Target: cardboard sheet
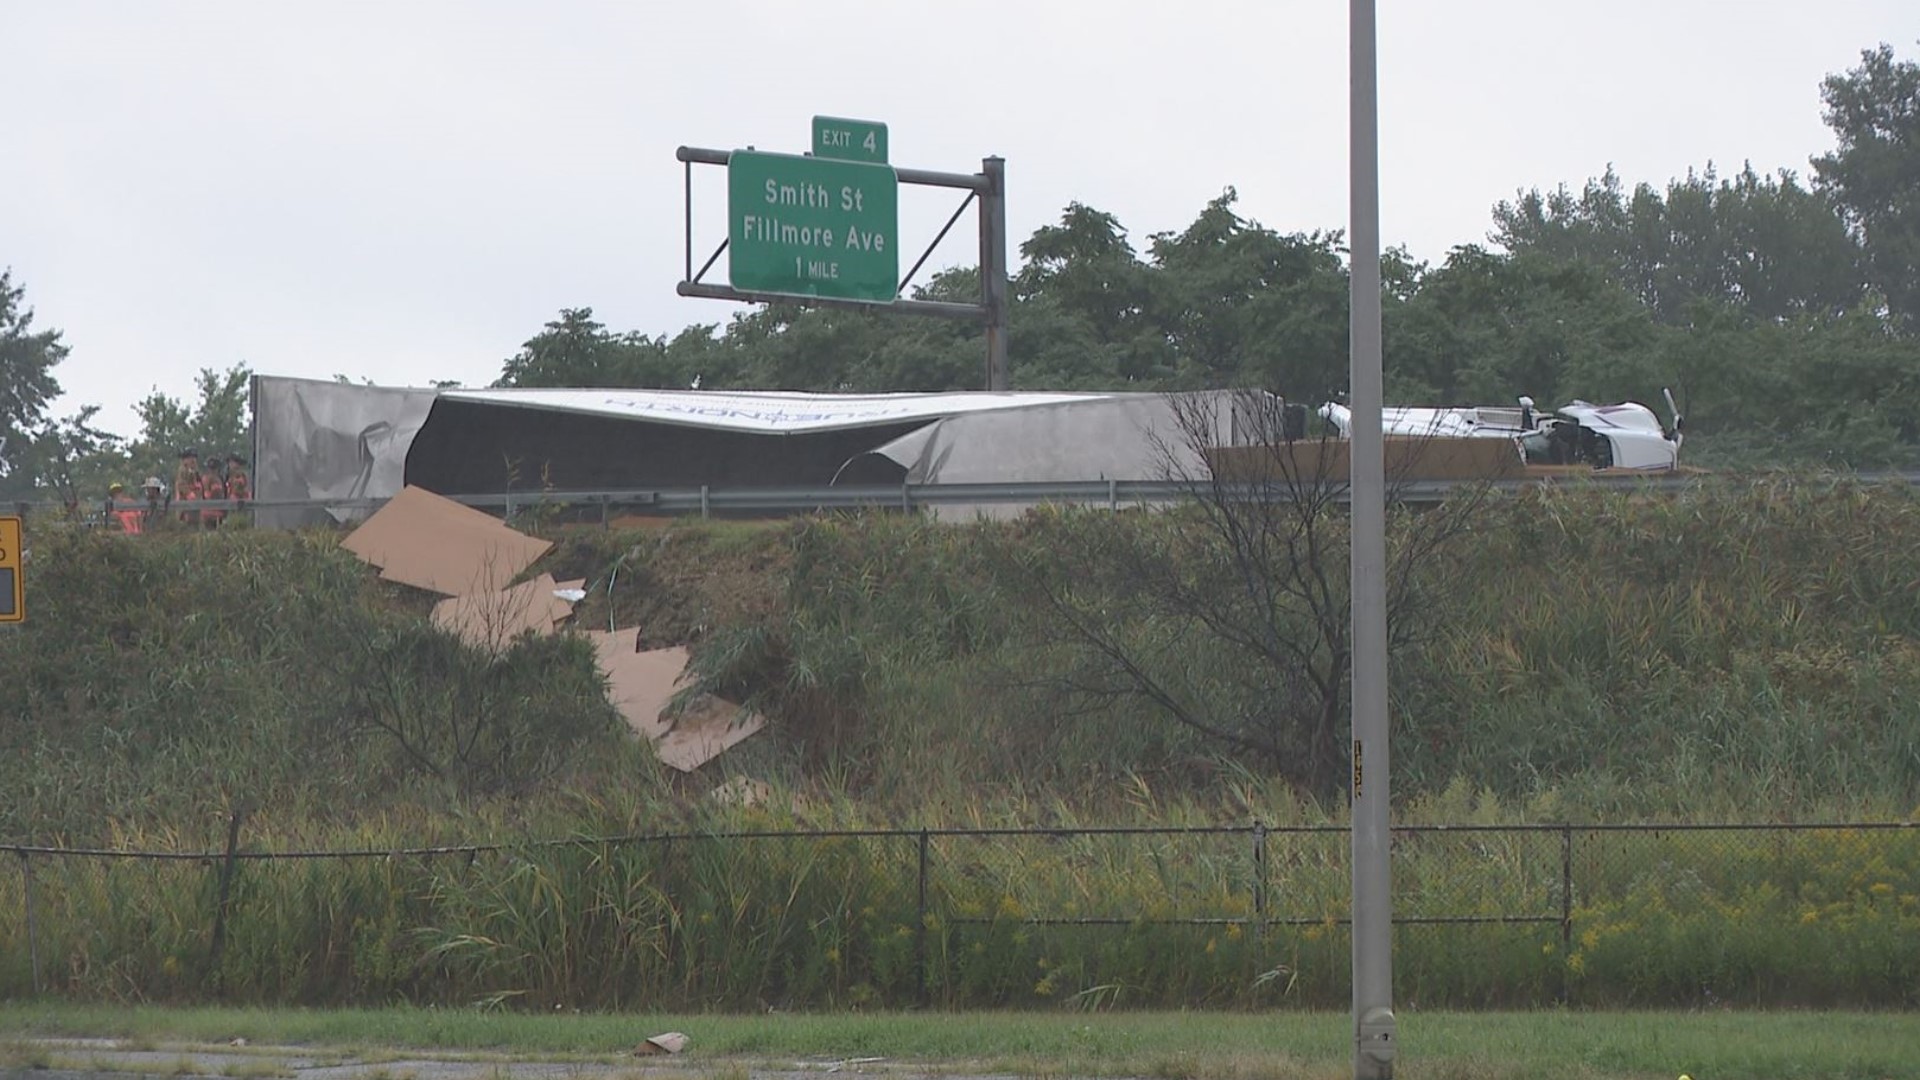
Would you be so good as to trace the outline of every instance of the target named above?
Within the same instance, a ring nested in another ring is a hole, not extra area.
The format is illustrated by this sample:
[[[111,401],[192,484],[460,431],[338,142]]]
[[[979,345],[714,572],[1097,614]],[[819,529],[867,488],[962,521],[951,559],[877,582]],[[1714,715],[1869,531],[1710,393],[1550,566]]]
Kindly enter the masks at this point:
[[[452,596],[497,592],[552,547],[551,542],[524,535],[489,515],[417,487],[408,486],[342,541],[342,546],[382,571],[381,578]]]
[[[707,696],[676,718],[671,730],[656,743],[656,753],[662,762],[683,772],[691,772],[763,728],[765,718],[717,697]]]
[[[573,609],[570,603],[553,595],[554,583],[550,575],[543,575],[503,591],[474,594],[442,600],[432,609],[432,620],[436,625],[456,634],[470,645],[496,653],[504,652],[516,636],[529,631],[539,636],[552,635],[556,622],[566,619]]]
[[[609,698],[636,734],[654,743],[660,760],[681,771],[691,772],[764,727],[764,719],[710,694],[696,700],[679,716],[661,715],[675,695],[692,683],[687,673],[689,654],[684,646],[637,652],[638,628],[628,628],[612,633],[588,632],[584,635],[593,643],[598,664],[609,680]]]
[[[673,718],[662,718],[661,714],[676,693],[686,686],[685,673],[690,656],[684,647],[636,652],[638,629],[630,628],[611,633],[589,632],[585,635],[594,645],[599,666],[609,681],[608,698],[638,736],[656,742],[673,727]]]

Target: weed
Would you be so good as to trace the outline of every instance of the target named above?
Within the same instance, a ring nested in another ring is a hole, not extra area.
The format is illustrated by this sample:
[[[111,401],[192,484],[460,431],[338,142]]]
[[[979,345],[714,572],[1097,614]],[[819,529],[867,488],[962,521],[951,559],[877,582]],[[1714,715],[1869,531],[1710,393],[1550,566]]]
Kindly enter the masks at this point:
[[[0,1067],[9,1070],[43,1070],[52,1068],[54,1057],[49,1048],[35,1041],[25,1040],[0,1040]]]

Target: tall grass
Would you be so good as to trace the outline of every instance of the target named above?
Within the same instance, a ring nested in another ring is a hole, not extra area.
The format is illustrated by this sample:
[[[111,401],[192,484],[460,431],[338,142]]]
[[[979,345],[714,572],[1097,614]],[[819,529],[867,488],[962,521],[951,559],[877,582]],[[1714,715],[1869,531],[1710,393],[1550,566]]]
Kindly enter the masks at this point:
[[[36,842],[109,837],[118,823],[175,830],[191,842],[215,838],[229,809],[249,806],[288,820],[337,820],[409,805],[456,807],[476,796],[523,794],[593,758],[619,760],[626,746],[583,643],[566,639],[531,639],[498,660],[466,648],[423,618],[432,597],[382,583],[326,533],[293,535],[240,531],[231,534],[131,537],[49,526],[32,529],[29,574],[35,601],[29,623],[0,639],[0,680],[7,710],[0,720],[0,838]]]
[[[382,851],[475,838],[690,833],[674,841],[522,843],[474,854],[240,861],[218,962],[211,949],[218,862],[32,858],[45,986],[95,1000],[425,1001],[620,1007],[769,1007],[940,1004],[1340,1004],[1345,992],[1344,864],[1337,834],[1273,832],[1257,865],[1247,835],[1016,839],[930,835],[928,903],[920,905],[918,837],[719,840],[707,834],[742,829],[1045,825],[1339,825],[1339,799],[1288,788],[1126,696],[1091,698],[1066,684],[1085,657],[1042,604],[1003,572],[1024,550],[1083,551],[1082,534],[1161,528],[1157,515],[1047,511],[1014,523],[949,526],[904,517],[825,517],[770,526],[567,533],[543,570],[590,580],[582,621],[636,623],[651,643],[691,642],[707,685],[769,713],[770,728],[691,779],[664,774],[610,716],[587,650],[567,638],[529,642],[497,659],[470,652],[425,624],[426,597],[381,583],[325,533],[128,538],[36,527],[32,537],[33,622],[0,640],[0,841],[217,851],[229,812],[246,809],[248,850],[348,847]],[[1770,476],[1651,497],[1568,488],[1500,499],[1483,511],[1472,540],[1429,567],[1454,599],[1426,635],[1395,656],[1396,818],[1403,823],[1909,818],[1920,795],[1920,501],[1901,489]],[[1563,893],[1558,833],[1406,833],[1395,848],[1403,916],[1543,917],[1542,923],[1402,927],[1399,977],[1420,1004],[1755,1002],[1907,1002],[1920,979],[1915,836],[1581,835],[1572,895]],[[31,988],[21,866],[0,867],[0,996]],[[1195,638],[1163,641],[1152,662],[1186,670],[1214,709],[1241,707],[1216,676],[1220,651]],[[704,792],[736,774],[772,780],[772,802],[752,809],[718,807]],[[1085,598],[1118,597],[1126,582],[1063,566]],[[478,718],[491,725],[480,739],[445,738]]]
[[[1439,791],[1458,779],[1512,798],[1560,790],[1584,815],[1689,816],[1706,807],[1786,819],[1840,806],[1904,814],[1920,803],[1920,496],[1906,489],[1828,478],[1765,477],[1713,479],[1680,494],[1650,496],[1569,486],[1498,499],[1480,513],[1471,536],[1422,569],[1448,603],[1431,613],[1425,633],[1394,656],[1397,783],[1402,791]],[[1218,792],[1236,773],[1220,751],[1139,698],[1074,692],[1086,653],[1039,599],[1014,587],[1005,569],[1027,553],[1100,551],[1108,534],[1155,531],[1161,515],[1039,512],[1013,524],[943,525],[903,518],[827,519],[789,527],[779,537],[791,554],[779,607],[726,629],[699,658],[704,672],[786,720],[777,733],[813,769],[880,800],[966,802],[987,787],[1067,790],[1083,805],[1112,800],[1130,775],[1185,790]],[[1172,674],[1209,711],[1251,709],[1217,642],[1144,624],[1123,630],[1141,663]],[[1127,585],[1106,567],[1055,565],[1083,606],[1127,613]]]
[[[476,851],[240,860],[226,904],[223,950],[212,948],[221,860],[151,860],[39,854],[31,857],[36,932],[28,948],[25,873],[0,875],[0,997],[32,992],[31,955],[41,957],[41,990],[84,1001],[235,1000],[338,1005],[395,1001],[630,1010],[1056,1005],[1092,1009],[1165,1005],[1337,1007],[1347,995],[1345,832],[1332,827],[1311,830],[1021,834],[714,834],[575,840]],[[1791,832],[1404,830],[1395,837],[1396,969],[1403,997],[1424,1007],[1540,1006],[1564,999],[1603,1005],[1748,1004],[1912,1006],[1920,988],[1920,832],[1837,828]]]
[[[1920,497],[1899,488],[1774,476],[1717,480],[1669,497],[1564,488],[1497,500],[1481,512],[1473,537],[1422,571],[1445,581],[1451,599],[1424,637],[1394,655],[1397,791],[1413,798],[1461,783],[1516,804],[1545,799],[1563,819],[1906,816],[1920,801]],[[236,804],[293,827],[399,814],[466,836],[537,820],[562,831],[597,804],[623,804],[614,832],[657,820],[712,783],[663,777],[604,708],[588,654],[569,640],[533,641],[498,662],[462,649],[422,620],[429,598],[379,581],[325,533],[124,537],[34,529],[34,621],[0,641],[10,714],[0,721],[0,838],[98,840],[120,823],[209,843]],[[900,818],[943,823],[1029,820],[1060,802],[1116,820],[1151,820],[1133,801],[1136,783],[1226,814],[1266,780],[1136,696],[1089,697],[1070,686],[1086,657],[1042,602],[1006,572],[1024,552],[1098,550],[1086,537],[1158,529],[1159,514],[1039,513],[1017,522],[954,526],[892,515],[823,517],[767,526],[691,524],[640,532],[566,531],[541,569],[590,582],[581,623],[638,625],[647,644],[691,643],[709,688],[752,704],[775,722],[708,772],[747,772],[824,801],[853,798]],[[1127,631],[1148,662],[1178,673],[1207,710],[1249,707],[1204,635],[1172,640],[1145,625]],[[1058,567],[1092,603],[1127,587],[1105,568]],[[470,745],[438,733],[485,716],[493,737]]]

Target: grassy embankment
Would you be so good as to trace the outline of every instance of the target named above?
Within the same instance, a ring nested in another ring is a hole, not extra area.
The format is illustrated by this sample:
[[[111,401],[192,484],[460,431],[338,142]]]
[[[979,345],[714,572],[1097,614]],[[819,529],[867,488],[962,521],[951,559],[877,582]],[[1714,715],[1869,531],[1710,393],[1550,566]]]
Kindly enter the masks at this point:
[[[1079,661],[1045,610],[1008,570],[1014,556],[1073,551],[1088,531],[1155,529],[1153,516],[1068,514],[973,528],[874,518],[567,536],[542,568],[603,583],[625,555],[614,603],[655,642],[692,641],[714,687],[755,700],[775,722],[719,768],[775,780],[779,805],[741,812],[698,797],[719,776],[677,780],[628,743],[598,694],[587,649],[569,640],[528,642],[497,661],[459,647],[423,624],[426,598],[380,583],[323,535],[123,538],[35,531],[33,624],[0,642],[13,716],[0,735],[0,838],[154,848],[217,848],[229,809],[249,807],[248,848],[395,847],[458,840],[811,826],[1339,821],[1338,804],[1263,779],[1131,699],[1083,712],[1053,676]],[[1720,483],[1670,500],[1560,493],[1508,500],[1487,509],[1472,541],[1429,572],[1445,585],[1447,617],[1399,660],[1397,781],[1403,821],[1906,819],[1920,785],[1920,501],[1899,490],[1778,480]],[[1345,938],[1339,927],[1033,927],[1026,916],[1248,916],[1251,874],[1243,838],[1005,844],[939,840],[929,923],[920,926],[910,847],[893,840],[526,846],[474,858],[242,864],[218,975],[228,996],[302,1002],[495,1000],[530,1005],[866,1005],[914,1002],[922,962],[937,1004],[1329,1004],[1342,1000]],[[1812,834],[1798,839],[1616,839],[1582,850],[1572,951],[1553,926],[1402,930],[1402,991],[1427,1006],[1541,1002],[1566,985],[1580,1002],[1908,1002],[1920,977],[1920,836]],[[75,996],[190,1000],[207,994],[212,874],[208,867],[38,860],[37,901],[55,987]],[[1451,915],[1555,911],[1559,866],[1547,838],[1481,836],[1403,846],[1396,871],[1404,893]],[[1338,914],[1344,874],[1336,836],[1269,848],[1276,911]],[[0,877],[0,993],[29,986],[18,874]],[[1152,660],[1205,670],[1204,640]],[[604,590],[580,611],[589,624],[607,618]]]
[[[0,1009],[0,1068],[86,1066],[103,1057],[86,1049],[53,1048],[32,1040],[70,1036],[118,1039],[129,1050],[184,1050],[209,1044],[225,1053],[261,1056],[258,1066],[237,1065],[227,1076],[272,1076],[272,1046],[300,1045],[308,1058],[381,1062],[431,1053],[498,1063],[527,1058],[575,1062],[580,1074],[641,1075],[630,1049],[644,1036],[674,1029],[692,1035],[690,1053],[666,1066],[667,1074],[742,1076],[759,1062],[777,1068],[883,1057],[882,1069],[914,1065],[966,1075],[1224,1077],[1240,1080],[1316,1080],[1350,1075],[1347,1016],[1338,1013],[914,1014],[888,1013],[776,1014],[504,1015],[496,1011],[400,1009],[356,1010],[185,1009],[13,1006]],[[1402,1013],[1402,1075],[1483,1080],[1666,1080],[1681,1073],[1718,1080],[1920,1077],[1920,1027],[1883,1014],[1814,1012],[1549,1013]],[[236,1053],[223,1045],[236,1037],[253,1045]]]

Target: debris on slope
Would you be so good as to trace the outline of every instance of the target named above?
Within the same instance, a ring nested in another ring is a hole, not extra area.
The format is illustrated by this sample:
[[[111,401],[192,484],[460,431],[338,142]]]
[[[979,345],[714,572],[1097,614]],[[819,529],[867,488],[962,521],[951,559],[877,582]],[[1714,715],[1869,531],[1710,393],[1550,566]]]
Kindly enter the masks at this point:
[[[492,516],[410,485],[344,539],[341,545],[381,571],[381,578],[445,595],[432,609],[432,622],[475,647],[498,655],[523,634],[547,636],[557,632],[572,617],[574,604],[585,598],[586,579],[557,582],[547,573],[517,585],[507,585],[553,547],[552,543],[522,534]],[[699,694],[678,714],[668,714],[672,699],[687,687],[688,649],[680,647],[640,651],[637,628],[586,633],[609,687],[608,697],[636,735],[652,743],[661,760],[675,769],[690,773],[764,727],[764,718],[713,695]]]
[[[691,772],[764,727],[764,718],[711,694],[700,694],[677,715],[669,715],[668,708],[674,697],[689,686],[686,670],[690,657],[685,647],[638,651],[638,630],[629,628],[611,633],[588,632],[584,635],[594,644],[597,661],[609,684],[609,698],[637,735],[652,742],[661,761],[681,771]]]
[[[543,574],[536,578],[501,591],[476,593],[448,598],[437,603],[430,614],[434,624],[454,634],[470,645],[497,655],[506,651],[514,639],[525,633],[548,637],[572,614],[573,602],[563,598],[551,576]]]
[[[344,539],[341,545],[381,571],[381,578],[454,597],[499,590],[551,549],[552,543],[519,533],[494,517],[418,487],[408,486]]]

